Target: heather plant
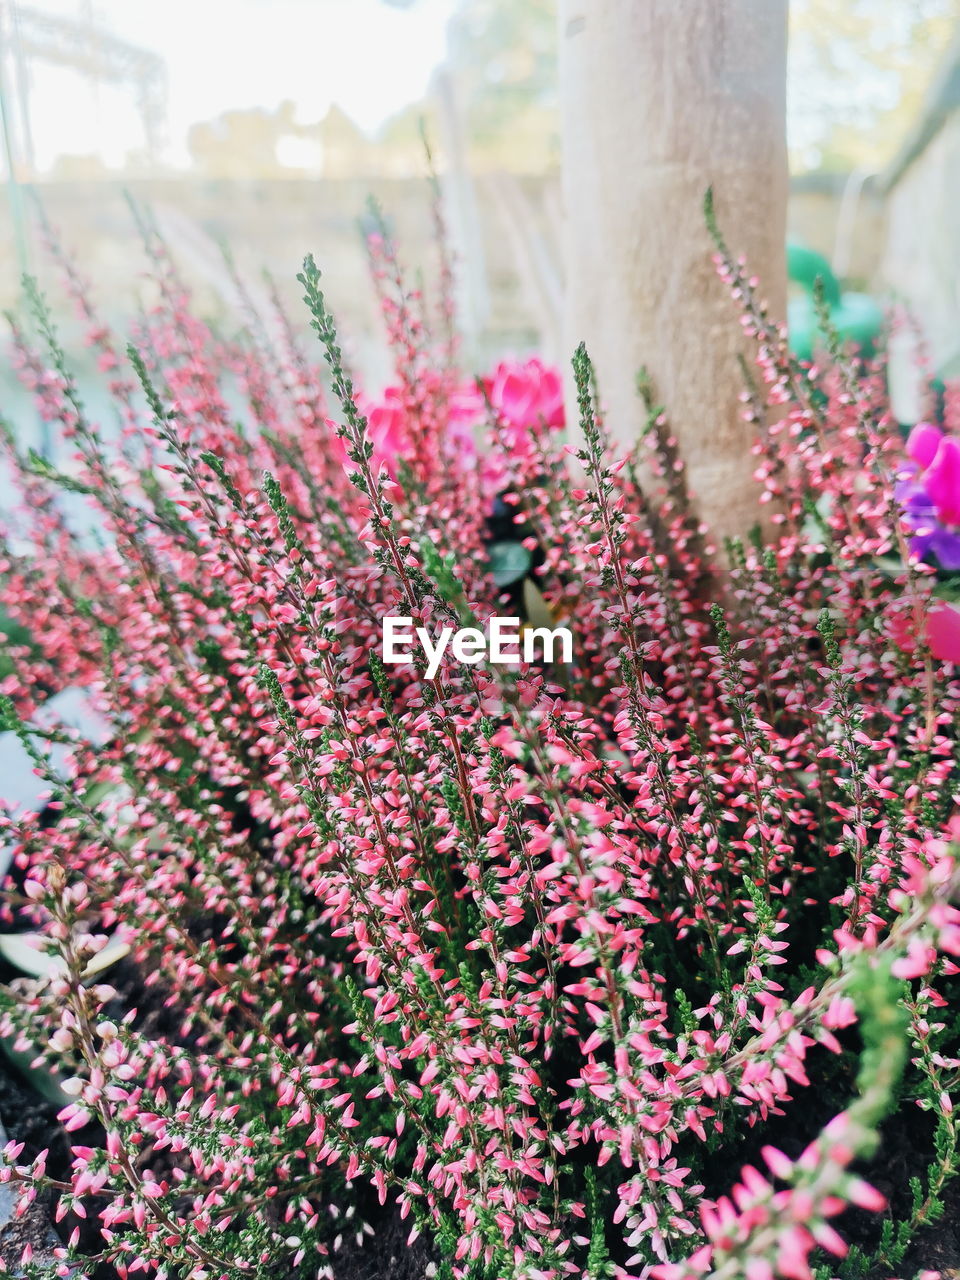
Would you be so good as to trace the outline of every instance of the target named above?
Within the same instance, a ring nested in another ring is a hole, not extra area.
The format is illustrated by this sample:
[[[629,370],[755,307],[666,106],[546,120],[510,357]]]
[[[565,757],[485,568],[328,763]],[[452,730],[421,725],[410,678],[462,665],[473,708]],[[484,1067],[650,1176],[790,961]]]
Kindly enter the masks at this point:
[[[69,1160],[8,1147],[3,1176],[64,1224],[58,1274],[267,1280],[336,1275],[347,1236],[373,1234],[391,1206],[429,1243],[435,1274],[447,1280],[898,1275],[916,1239],[942,1215],[957,1166],[957,986],[956,727],[960,683],[926,638],[933,574],[912,551],[897,489],[904,461],[878,378],[832,346],[822,369],[797,365],[744,267],[718,239],[717,262],[756,354],[743,405],[757,429],[757,536],[718,549],[695,517],[665,410],[641,375],[642,442],[627,457],[612,454],[587,352],[575,353],[580,446],[565,445],[559,375],[536,362],[506,365],[477,383],[458,370],[450,307],[410,290],[388,236],[370,237],[371,260],[397,365],[392,388],[376,397],[355,386],[311,257],[299,276],[325,373],[282,315],[227,340],[200,323],[162,243],[144,228],[160,296],[124,349],[98,321],[82,282],[61,260],[119,413],[115,427],[88,415],[43,295],[28,281],[32,328],[14,327],[18,369],[63,442],[57,463],[24,452],[11,428],[2,443],[25,496],[2,547],[2,606],[31,639],[10,644],[2,712],[50,788],[46,812],[2,821],[17,854],[6,920],[42,932],[56,960],[45,980],[3,990],[2,1029],[63,1077]],[[482,625],[517,603],[574,630],[572,662],[387,666],[380,655],[382,619],[403,614],[426,627]],[[885,1199],[869,1180],[882,1134],[899,1118],[918,1139],[917,1168]],[[109,729],[103,743],[43,720],[44,697],[66,684],[84,687]],[[496,578],[489,545],[519,544],[523,593]],[[78,527],[60,494],[80,495],[97,513],[99,536]],[[129,946],[123,983],[96,957]],[[50,1273],[27,1252],[6,1262],[29,1278]],[[238,422],[226,379],[247,404]]]

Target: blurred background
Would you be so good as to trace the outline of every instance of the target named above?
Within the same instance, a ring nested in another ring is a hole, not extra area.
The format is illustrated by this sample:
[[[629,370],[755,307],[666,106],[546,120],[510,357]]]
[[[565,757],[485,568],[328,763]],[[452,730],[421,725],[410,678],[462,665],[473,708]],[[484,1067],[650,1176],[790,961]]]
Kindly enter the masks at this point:
[[[23,267],[47,276],[32,209],[35,195],[111,320],[128,316],[144,301],[144,257],[124,193],[150,209],[195,291],[200,311],[218,326],[236,323],[236,298],[220,247],[226,242],[254,297],[266,267],[300,318],[295,275],[304,252],[312,250],[325,271],[330,299],[372,384],[387,371],[359,228],[368,193],[378,198],[399,238],[404,261],[429,275],[435,264],[421,128],[433,144],[458,260],[459,305],[468,361],[478,368],[505,351],[560,357],[561,270],[556,16],[553,0],[162,0],[0,0],[0,94],[2,98],[4,195],[0,201],[0,307],[16,305]],[[844,287],[908,302],[922,319],[936,371],[960,374],[960,0],[792,0],[789,99],[792,172],[790,237],[823,255]],[[17,396],[5,375],[0,394]]]

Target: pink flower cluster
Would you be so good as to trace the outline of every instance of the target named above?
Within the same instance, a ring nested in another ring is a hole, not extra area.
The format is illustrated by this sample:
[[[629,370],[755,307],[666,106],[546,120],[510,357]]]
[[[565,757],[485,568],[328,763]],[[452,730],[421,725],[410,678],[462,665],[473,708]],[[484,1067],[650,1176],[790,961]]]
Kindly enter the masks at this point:
[[[332,410],[318,370],[288,324],[285,351],[268,359],[253,338],[222,344],[197,320],[161,246],[150,240],[161,300],[136,330],[129,365],[110,362],[123,425],[119,441],[87,416],[54,336],[43,352],[18,335],[20,373],[70,443],[68,484],[96,510],[102,537],[78,535],[58,497],[58,473],[2,442],[26,496],[0,552],[1,602],[31,630],[39,659],[3,681],[4,713],[50,787],[50,812],[1,821],[21,878],[4,911],[48,933],[64,964],[4,1010],[0,1027],[66,1074],[68,1159],[10,1148],[3,1177],[54,1202],[64,1235],[57,1266],[194,1280],[332,1275],[337,1252],[395,1205],[458,1280],[811,1276],[819,1251],[842,1253],[837,1212],[881,1200],[850,1166],[869,1155],[877,1118],[895,1096],[936,1113],[931,1198],[954,1171],[957,1044],[947,1015],[960,949],[955,846],[940,839],[953,813],[960,682],[925,652],[910,659],[888,642],[890,625],[927,609],[929,577],[881,564],[897,546],[896,442],[875,384],[838,369],[801,378],[742,266],[721,253],[717,265],[758,345],[762,390],[744,401],[758,429],[757,478],[775,533],[764,552],[745,547],[721,573],[690,504],[666,420],[653,422],[643,491],[633,461],[614,456],[592,416],[581,422],[583,482],[567,476],[559,377],[538,362],[500,366],[481,394],[471,391],[418,294],[406,290],[392,247],[381,237],[371,245],[397,365],[391,392],[361,415],[311,260],[300,279],[337,399]],[[497,490],[542,551],[542,606],[575,628],[575,659],[567,665],[383,667],[381,619],[400,612],[432,630],[499,612],[485,557],[488,497],[463,429],[489,417]],[[105,746],[66,729],[68,765],[48,757],[49,734],[35,723],[46,689],[83,685],[109,729]],[[858,1019],[867,1048],[847,1104],[820,1124],[818,1079]],[[730,1185],[745,1139],[786,1113],[805,1137],[794,1159],[771,1146]],[[124,979],[94,965],[110,937],[132,947]],[[242,431],[218,381],[226,370],[249,407]],[[101,354],[120,349],[90,315],[91,341]]]
[[[525,361],[501,361],[490,376],[479,383],[459,383],[442,391],[445,442],[464,460],[479,459],[485,495],[491,499],[502,485],[506,473],[498,453],[482,452],[477,443],[482,428],[491,424],[498,426],[502,445],[512,453],[524,450],[532,431],[541,426],[561,430],[565,424],[562,381],[559,372],[533,357]],[[388,386],[379,398],[360,400],[375,448],[374,460],[395,476],[399,461],[409,453],[423,391],[423,375],[415,397],[401,384]],[[428,372],[426,376],[436,385],[438,378]]]

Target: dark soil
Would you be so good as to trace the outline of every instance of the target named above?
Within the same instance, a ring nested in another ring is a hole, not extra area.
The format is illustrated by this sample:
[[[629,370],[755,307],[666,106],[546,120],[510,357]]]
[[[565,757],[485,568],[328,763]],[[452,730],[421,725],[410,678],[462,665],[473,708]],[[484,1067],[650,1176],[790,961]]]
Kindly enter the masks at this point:
[[[346,1242],[333,1262],[335,1280],[424,1280],[430,1263],[435,1260],[427,1243],[420,1237],[411,1245],[406,1244],[411,1228],[410,1220],[401,1221],[398,1210],[387,1205],[382,1211],[383,1219],[374,1225],[376,1235],[367,1238],[363,1246],[357,1246],[354,1240]]]
[[[0,1119],[9,1139],[24,1142],[26,1148],[20,1160],[25,1160],[45,1148],[51,1149],[51,1163],[66,1165],[68,1146],[63,1132],[56,1120],[57,1107],[46,1102],[14,1077],[13,1070],[0,1058]],[[0,1263],[11,1270],[19,1264],[24,1248],[28,1243],[32,1246],[35,1260],[39,1260],[48,1250],[52,1242],[52,1199],[39,1197],[21,1218],[14,1218],[0,1229]]]
[[[33,1250],[33,1262],[41,1262],[45,1255],[49,1257],[50,1234],[51,1230],[48,1208],[35,1202],[22,1217],[13,1219],[0,1230],[0,1265],[12,1271],[19,1265],[25,1247],[29,1244]]]

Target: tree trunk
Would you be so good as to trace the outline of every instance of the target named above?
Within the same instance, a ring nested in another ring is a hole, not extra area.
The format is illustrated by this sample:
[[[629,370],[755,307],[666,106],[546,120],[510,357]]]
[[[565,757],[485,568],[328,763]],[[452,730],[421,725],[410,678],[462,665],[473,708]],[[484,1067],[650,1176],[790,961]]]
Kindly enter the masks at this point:
[[[697,509],[716,537],[744,534],[759,518],[750,447],[755,429],[742,421],[742,379],[736,356],[744,347],[734,306],[715,272],[703,215],[704,193],[712,185],[719,224],[734,252],[745,254],[776,319],[786,316],[785,242],[787,182],[785,127],[787,0],[560,0],[560,28],[565,210],[567,218],[567,340],[571,350],[583,339],[595,363],[610,431],[621,446],[635,443],[643,416],[634,385],[638,369],[647,367],[686,462]]]

